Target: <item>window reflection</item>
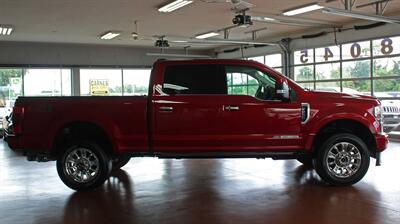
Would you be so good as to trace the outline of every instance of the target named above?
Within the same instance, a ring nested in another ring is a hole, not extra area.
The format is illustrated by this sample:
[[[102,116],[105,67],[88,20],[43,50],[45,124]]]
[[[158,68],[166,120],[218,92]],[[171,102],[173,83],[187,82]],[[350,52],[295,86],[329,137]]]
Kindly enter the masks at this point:
[[[71,96],[71,69],[39,69],[33,68],[35,69],[26,69],[24,77],[24,96]]]
[[[80,69],[80,94],[83,96],[99,95],[108,96],[115,96],[122,95],[122,69]]]
[[[314,80],[314,66],[312,65],[308,65],[306,66],[296,66],[294,69],[294,73],[295,81],[305,81]]]
[[[340,63],[329,63],[327,64],[320,64],[316,65],[316,79],[319,80],[339,79],[340,79]]]
[[[343,78],[366,78],[370,77],[370,60],[365,60],[361,61],[355,61],[343,62],[342,65]]]
[[[294,80],[304,87],[310,89],[315,83],[316,89],[327,88],[331,88],[350,93],[372,95],[381,98],[400,97],[400,60],[400,36],[396,37],[388,37],[370,40],[341,44],[343,45],[322,47],[314,49],[300,49],[294,52]]]
[[[148,90],[150,77],[151,69],[124,69],[123,72],[123,81],[124,91],[123,95],[148,95]]]

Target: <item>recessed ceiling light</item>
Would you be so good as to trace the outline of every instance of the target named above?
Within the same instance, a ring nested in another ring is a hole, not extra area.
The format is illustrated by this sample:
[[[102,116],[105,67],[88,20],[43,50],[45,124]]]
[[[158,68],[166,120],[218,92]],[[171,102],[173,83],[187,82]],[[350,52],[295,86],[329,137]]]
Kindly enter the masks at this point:
[[[288,16],[292,16],[309,12],[317,10],[324,8],[325,7],[318,5],[320,4],[314,3],[313,4],[307,5],[292,9],[288,10],[284,12],[283,11],[283,15]]]
[[[8,36],[11,35],[12,31],[13,33],[13,28],[9,26],[0,25],[0,35]]]
[[[191,0],[176,0],[172,2],[159,8],[158,10],[159,12],[168,13],[176,10],[189,4],[193,3],[193,1]]]
[[[114,31],[113,31],[109,31],[107,32],[103,34],[102,34],[100,38],[105,40],[109,40],[114,38],[120,35],[122,33]]]
[[[196,36],[195,38],[198,39],[204,39],[220,35],[219,33],[213,32],[208,32],[210,33],[201,34]]]
[[[188,43],[188,41],[186,40],[173,40],[170,42],[179,43]]]

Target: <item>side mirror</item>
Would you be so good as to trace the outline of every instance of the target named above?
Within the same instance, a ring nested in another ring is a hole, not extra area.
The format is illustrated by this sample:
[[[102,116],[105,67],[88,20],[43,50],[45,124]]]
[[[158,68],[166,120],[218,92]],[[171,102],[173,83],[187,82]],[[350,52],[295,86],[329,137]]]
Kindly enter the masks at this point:
[[[283,79],[279,80],[277,80],[276,85],[276,98],[284,102],[290,102],[290,90],[288,85],[287,80]]]

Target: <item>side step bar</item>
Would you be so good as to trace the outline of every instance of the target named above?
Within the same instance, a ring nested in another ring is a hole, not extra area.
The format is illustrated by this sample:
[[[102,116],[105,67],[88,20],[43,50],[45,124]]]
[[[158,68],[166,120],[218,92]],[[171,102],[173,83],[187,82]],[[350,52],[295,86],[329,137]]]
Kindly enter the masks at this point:
[[[185,159],[189,158],[206,159],[211,159],[215,158],[219,159],[224,158],[256,158],[260,159],[271,158],[275,160],[284,159],[294,159],[302,157],[306,157],[310,153],[300,152],[215,152],[193,153],[175,153],[167,152],[165,153],[155,153],[154,157],[155,156],[159,158],[168,158]]]

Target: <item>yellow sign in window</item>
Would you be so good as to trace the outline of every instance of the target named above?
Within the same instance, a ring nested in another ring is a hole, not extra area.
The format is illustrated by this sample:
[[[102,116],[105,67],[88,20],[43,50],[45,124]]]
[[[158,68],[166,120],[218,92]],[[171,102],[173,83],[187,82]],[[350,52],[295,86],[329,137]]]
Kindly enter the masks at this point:
[[[88,81],[90,82],[89,83],[90,95],[95,96],[109,95],[109,83],[108,79],[92,79]]]

